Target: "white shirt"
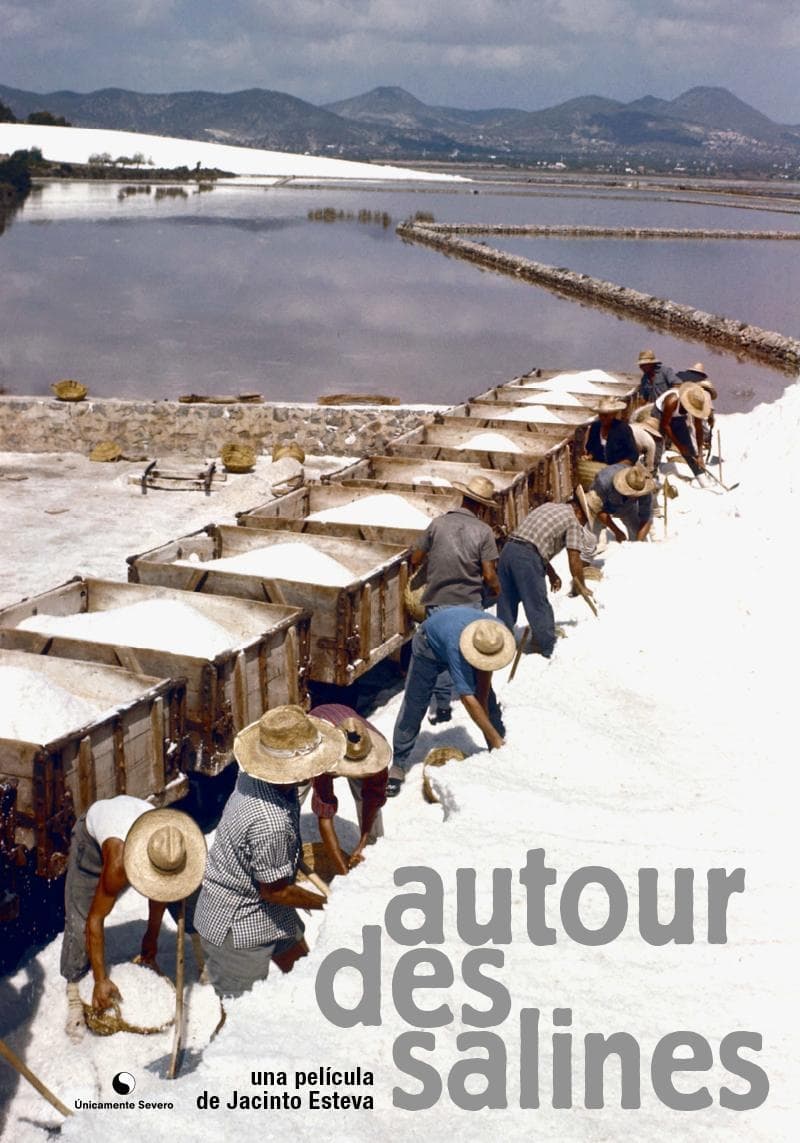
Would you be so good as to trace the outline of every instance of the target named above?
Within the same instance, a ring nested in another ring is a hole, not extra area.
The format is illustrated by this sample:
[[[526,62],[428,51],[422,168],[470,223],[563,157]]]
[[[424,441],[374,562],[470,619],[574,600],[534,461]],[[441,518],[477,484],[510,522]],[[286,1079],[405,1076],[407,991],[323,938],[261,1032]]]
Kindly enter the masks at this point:
[[[101,849],[105,841],[111,838],[118,838],[124,842],[133,823],[144,813],[155,808],[148,802],[130,795],[119,795],[110,799],[102,799],[93,803],[86,814],[85,823],[88,832]]]

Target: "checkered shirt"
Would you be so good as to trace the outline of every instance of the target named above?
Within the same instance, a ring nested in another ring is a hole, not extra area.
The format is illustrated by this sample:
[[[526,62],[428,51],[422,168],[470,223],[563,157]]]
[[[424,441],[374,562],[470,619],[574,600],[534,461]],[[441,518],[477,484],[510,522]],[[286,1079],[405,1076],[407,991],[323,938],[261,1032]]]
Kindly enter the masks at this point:
[[[587,548],[587,538],[584,534],[585,530],[578,521],[572,508],[567,504],[547,503],[532,510],[512,534],[510,538],[519,538],[535,545],[544,562],[550,562],[554,556],[564,548],[581,551]]]
[[[194,918],[195,927],[202,937],[217,947],[222,945],[228,932],[232,931],[234,948],[251,948],[295,936],[297,921],[294,909],[269,903],[260,897],[259,883],[271,884],[285,878],[294,879],[300,854],[299,805],[295,789],[285,790],[240,772],[237,784],[226,805],[207,859],[203,883]]]

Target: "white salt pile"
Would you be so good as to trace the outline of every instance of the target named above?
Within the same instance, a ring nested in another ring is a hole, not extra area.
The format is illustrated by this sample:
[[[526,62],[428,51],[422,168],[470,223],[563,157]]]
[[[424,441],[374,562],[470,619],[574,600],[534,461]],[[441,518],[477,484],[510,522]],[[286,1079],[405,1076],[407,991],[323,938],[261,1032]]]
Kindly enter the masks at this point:
[[[436,476],[423,476],[425,477],[415,478],[415,484],[441,487],[452,487],[452,482],[444,478]]]
[[[550,404],[555,405],[570,406],[579,408],[584,407],[580,399],[574,393],[562,390],[554,392],[549,390],[550,389],[520,398],[524,404],[531,405]]]
[[[31,616],[20,623],[19,628],[46,634],[77,638],[97,642],[157,650],[208,658],[231,648],[235,639],[224,627],[208,618],[189,604],[176,600],[150,599],[113,609],[62,616],[42,614]]]
[[[472,436],[456,447],[462,450],[472,449],[482,451],[502,451],[521,454],[522,450],[514,441],[500,433],[492,432],[482,432]]]
[[[307,543],[299,542],[286,542],[208,561],[180,560],[174,562],[219,571],[226,571],[255,576],[331,586],[345,586],[353,582],[356,573],[332,557]]]
[[[541,423],[565,424],[564,420],[550,409],[543,407],[521,407],[511,408],[502,414],[501,419],[505,420]]]
[[[176,994],[171,982],[145,966],[131,963],[114,965],[110,972],[111,979],[121,993],[120,1010],[121,1018],[131,1025],[142,1028],[162,1028],[174,1020]],[[93,974],[87,973],[79,983],[79,994],[84,1003],[91,1005],[94,982]]]
[[[95,720],[104,708],[103,704],[91,702],[70,692],[49,679],[42,673],[28,669],[4,664],[0,666],[0,737],[44,745]]]
[[[340,506],[320,510],[310,514],[307,518],[313,520],[418,529],[426,528],[430,523],[431,517],[401,496],[390,493],[373,494]]]
[[[521,388],[537,390],[551,390],[557,392],[565,392],[602,395],[609,392],[609,385],[619,386],[619,380],[604,371],[595,369],[581,372],[559,374],[552,378],[545,380],[527,383]]]

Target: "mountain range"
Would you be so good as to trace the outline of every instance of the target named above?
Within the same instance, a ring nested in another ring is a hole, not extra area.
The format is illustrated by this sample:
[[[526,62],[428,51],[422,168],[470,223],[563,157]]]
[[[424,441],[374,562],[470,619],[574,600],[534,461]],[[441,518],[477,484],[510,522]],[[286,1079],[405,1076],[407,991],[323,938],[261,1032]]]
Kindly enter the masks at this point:
[[[400,87],[379,87],[352,98],[318,106],[284,93],[257,88],[231,93],[201,91],[153,94],[110,88],[84,94],[64,90],[40,94],[0,86],[0,98],[19,120],[44,109],[76,126],[123,130],[263,148],[361,159],[525,163],[563,161],[572,165],[600,165],[622,161],[663,166],[680,162],[688,168],[796,166],[800,160],[800,126],[779,125],[722,87],[694,87],[670,101],[648,95],[629,103],[592,95],[582,96],[539,111],[504,108],[473,110],[427,105]]]

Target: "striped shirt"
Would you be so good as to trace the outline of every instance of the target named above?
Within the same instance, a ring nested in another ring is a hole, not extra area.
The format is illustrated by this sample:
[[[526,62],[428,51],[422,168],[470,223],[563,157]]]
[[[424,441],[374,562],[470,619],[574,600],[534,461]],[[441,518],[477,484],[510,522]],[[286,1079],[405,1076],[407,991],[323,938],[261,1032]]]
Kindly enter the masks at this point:
[[[512,534],[511,539],[518,538],[534,545],[545,562],[550,562],[554,556],[564,548],[582,552],[593,551],[596,543],[592,534],[580,524],[572,508],[568,504],[546,503],[532,510]]]
[[[259,884],[271,884],[284,879],[294,880],[300,855],[299,805],[295,788],[288,790],[254,778],[242,772],[223,812],[207,862],[194,920],[198,933],[213,945],[220,947],[231,930],[235,948],[250,948],[295,936],[297,925],[296,912],[290,907],[272,904],[260,898]]]

